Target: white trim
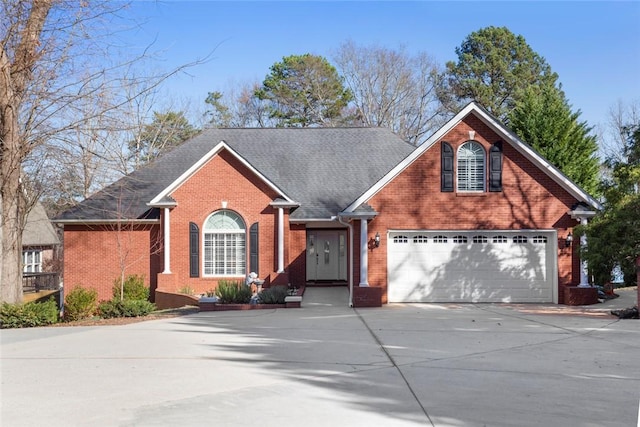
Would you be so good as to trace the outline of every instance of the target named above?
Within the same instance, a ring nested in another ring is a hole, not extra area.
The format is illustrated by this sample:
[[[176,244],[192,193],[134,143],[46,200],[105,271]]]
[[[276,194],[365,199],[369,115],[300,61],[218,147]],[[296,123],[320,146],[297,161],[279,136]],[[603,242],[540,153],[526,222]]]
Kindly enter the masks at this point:
[[[62,219],[58,220],[51,220],[55,223],[66,224],[85,224],[89,225],[110,224],[160,224],[160,219]]]
[[[368,224],[366,219],[361,219],[360,234],[360,280],[359,287],[365,287],[369,286],[368,281]]]
[[[164,222],[163,226],[164,236],[164,270],[161,274],[171,274],[170,264],[171,260],[170,255],[170,250],[171,246],[170,241],[170,210],[167,206],[164,209],[164,217],[163,215]]]
[[[566,191],[578,200],[585,202],[597,210],[602,210],[602,205],[574,183],[556,168],[550,164],[531,148],[493,118],[474,102],[471,102],[423,143],[419,146],[406,158],[346,208],[343,212],[351,212],[363,203],[368,201],[414,162],[426,151],[439,141],[468,115],[473,113],[502,138],[511,145],[526,158],[543,171]]]
[[[156,204],[163,203],[162,200],[164,197],[168,196],[178,188],[205,165],[206,163],[223,150],[227,150],[231,154],[246,167],[262,180],[269,187],[290,203],[295,203],[292,199],[287,196],[280,188],[270,181],[241,156],[228,145],[224,141],[220,141],[215,147],[202,157],[193,165],[151,200],[148,204],[150,206],[156,206]]]
[[[278,228],[277,233],[277,251],[278,261],[277,259],[278,266],[277,273],[284,273],[284,207],[278,207],[278,213],[277,224]]]

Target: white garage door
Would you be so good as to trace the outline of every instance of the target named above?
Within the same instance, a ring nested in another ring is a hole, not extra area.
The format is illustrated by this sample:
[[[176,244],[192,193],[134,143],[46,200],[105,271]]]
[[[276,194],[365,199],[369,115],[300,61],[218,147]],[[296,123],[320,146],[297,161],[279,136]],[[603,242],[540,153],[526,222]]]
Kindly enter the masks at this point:
[[[557,284],[556,231],[467,231],[389,231],[388,236],[388,302],[557,302],[556,288]]]

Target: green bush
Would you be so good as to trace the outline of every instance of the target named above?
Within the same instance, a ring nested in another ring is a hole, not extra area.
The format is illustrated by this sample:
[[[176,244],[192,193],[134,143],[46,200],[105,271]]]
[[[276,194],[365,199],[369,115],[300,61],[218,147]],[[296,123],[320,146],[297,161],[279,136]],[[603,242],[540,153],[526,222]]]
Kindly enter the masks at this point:
[[[0,328],[17,328],[41,326],[55,323],[58,321],[59,313],[58,306],[54,298],[51,298],[45,302],[35,302],[23,304],[16,304],[2,303],[0,306]]]
[[[94,315],[96,311],[98,292],[94,289],[88,289],[78,286],[71,291],[65,298],[64,311],[64,319],[67,321],[74,321],[88,318]]]
[[[134,317],[141,317],[146,316],[155,310],[155,305],[149,301],[141,300],[121,300],[113,299],[115,300],[101,302],[99,305],[98,310],[100,317],[105,318]]]
[[[232,281],[220,280],[216,289],[216,294],[219,298],[221,303],[248,303],[252,296],[252,292],[249,286],[245,285],[242,281]]]
[[[145,277],[142,275],[130,275],[125,278],[123,289],[123,300],[143,300],[148,301],[150,292],[149,288],[145,284]],[[120,279],[118,278],[113,281],[113,297],[120,300],[121,292]]]
[[[264,289],[260,292],[259,297],[260,302],[264,304],[284,304],[286,296],[288,296],[288,288],[283,285],[279,285]]]
[[[196,293],[195,292],[189,285],[185,285],[178,290],[178,293],[187,295],[192,296]]]

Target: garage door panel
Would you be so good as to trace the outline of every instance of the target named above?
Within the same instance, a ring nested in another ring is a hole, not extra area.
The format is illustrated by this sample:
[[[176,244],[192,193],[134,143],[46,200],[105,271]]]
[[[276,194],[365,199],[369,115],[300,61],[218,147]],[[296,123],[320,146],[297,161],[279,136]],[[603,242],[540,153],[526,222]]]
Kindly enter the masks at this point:
[[[429,231],[410,232],[401,232],[406,238],[402,244],[395,243],[393,231],[389,236],[388,271],[388,298],[390,302],[552,302],[554,297],[553,289],[554,249],[549,243],[532,243],[542,241],[550,242],[554,232],[546,231],[489,232],[485,231],[454,231],[446,233],[446,243],[441,238],[445,233]],[[422,237],[419,244],[414,242],[413,235],[427,236],[427,244]],[[494,234],[502,235],[501,243],[491,243]],[[466,239],[468,243],[454,243],[454,236],[458,242]],[[546,234],[544,240],[532,237]]]

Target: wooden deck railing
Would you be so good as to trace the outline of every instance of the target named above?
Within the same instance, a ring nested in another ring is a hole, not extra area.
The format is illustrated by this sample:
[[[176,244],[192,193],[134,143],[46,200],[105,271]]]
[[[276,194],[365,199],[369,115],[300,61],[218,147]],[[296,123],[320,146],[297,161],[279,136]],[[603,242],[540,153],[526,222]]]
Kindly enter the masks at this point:
[[[60,275],[56,272],[51,273],[49,272],[40,272],[38,273],[23,273],[23,292],[38,292],[42,290],[58,290],[60,283]]]

